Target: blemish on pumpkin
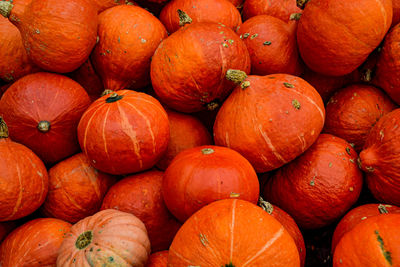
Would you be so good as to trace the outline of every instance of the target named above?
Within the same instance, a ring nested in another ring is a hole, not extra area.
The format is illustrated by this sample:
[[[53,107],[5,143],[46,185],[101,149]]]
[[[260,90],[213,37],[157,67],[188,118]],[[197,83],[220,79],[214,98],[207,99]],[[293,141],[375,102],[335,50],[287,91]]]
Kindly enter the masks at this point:
[[[120,41],[120,36],[118,36],[118,43],[120,43],[121,39]]]
[[[353,159],[349,159],[350,162],[353,163],[354,163],[354,160]]]
[[[271,119],[270,117],[269,122],[272,122],[272,118]]]
[[[148,41],[142,38],[141,39],[141,43],[146,43]]]
[[[346,147],[345,149],[349,156],[350,155],[351,157],[351,151],[349,147]]]
[[[259,34],[255,34],[250,37],[251,40],[257,37],[258,35]]]
[[[310,180],[310,185],[313,186],[315,185],[315,180],[316,176],[315,174],[312,178],[311,182]]]
[[[235,40],[229,39],[228,38],[228,42],[232,45],[233,45],[234,41]]]
[[[230,195],[231,198],[236,198],[240,196],[240,193],[237,193],[231,192]]]
[[[243,35],[243,39],[248,38],[250,35],[250,33],[246,33]]]
[[[97,36],[96,39],[96,44],[99,43],[99,36]]]
[[[287,114],[289,114],[289,111],[287,110],[284,112]]]
[[[40,34],[40,30],[38,29],[36,29],[35,32],[36,34]]]
[[[266,41],[262,43],[264,44],[262,45],[268,45],[268,46],[272,44],[271,41]]]
[[[223,34],[224,32],[225,31],[221,31],[220,33],[219,31],[219,34]]]
[[[114,259],[111,255],[108,259],[109,262],[114,262]]]
[[[285,82],[283,83],[285,87],[290,88],[294,88],[294,85],[287,82]]]
[[[243,81],[245,82],[241,83],[241,88],[244,89],[245,89],[250,86],[250,82],[248,81]]]
[[[332,162],[331,163],[330,161],[328,165],[330,169],[332,166]]]
[[[354,190],[353,186],[352,188],[351,186],[349,189],[350,192],[353,192]]]
[[[388,263],[391,265],[392,265],[392,259],[391,252],[387,251],[384,246],[384,242],[381,236],[380,235],[378,230],[375,230],[375,233],[377,237],[377,241],[380,243],[380,247],[383,255]]]
[[[228,48],[228,45],[225,43],[223,43],[223,46],[226,48]]]
[[[298,110],[301,108],[301,104],[300,103],[297,99],[293,99],[292,102],[293,107]]]
[[[378,209],[381,215],[382,214],[387,214],[388,212],[385,206],[381,204],[379,206],[378,204]]]
[[[384,133],[382,129],[379,133],[381,138],[381,142],[384,137]]]
[[[199,236],[200,241],[202,244],[202,245],[206,247],[209,242],[207,238],[204,234],[200,233]]]

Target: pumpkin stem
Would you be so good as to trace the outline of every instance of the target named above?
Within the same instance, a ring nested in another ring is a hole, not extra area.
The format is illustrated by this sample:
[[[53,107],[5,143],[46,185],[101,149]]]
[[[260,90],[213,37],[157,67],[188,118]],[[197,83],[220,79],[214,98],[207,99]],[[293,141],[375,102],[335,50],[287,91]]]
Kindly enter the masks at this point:
[[[0,14],[6,18],[8,18],[10,15],[11,11],[13,7],[13,4],[11,2],[7,1],[0,1]]]
[[[40,132],[45,133],[49,131],[51,126],[50,122],[48,121],[41,121],[39,122],[37,127]]]
[[[229,69],[226,73],[225,78],[226,76],[226,79],[233,82],[238,85],[242,83],[247,77],[247,75],[244,71],[232,69]]]
[[[123,95],[119,95],[115,92],[114,92],[105,100],[107,104],[108,103],[112,103],[117,101],[123,98],[124,97]]]
[[[308,0],[298,0],[296,1],[297,7],[298,7],[303,10],[305,7],[305,5],[310,1]]]
[[[235,267],[231,261],[229,264],[226,264],[223,266],[220,267]]]
[[[220,106],[219,102],[216,100],[215,100],[211,101],[212,102],[206,104],[207,110],[212,111],[216,109]]]
[[[372,79],[373,71],[369,68],[362,70],[361,79],[362,81],[367,82],[371,82]]]
[[[5,122],[1,116],[0,118],[0,139],[3,138],[8,138],[9,136],[8,128]]]
[[[296,21],[300,20],[302,14],[300,13],[293,13],[291,14],[289,19],[292,20],[296,20]]]
[[[378,209],[380,213],[381,214],[387,214],[388,212],[385,206],[385,205],[380,204],[379,206],[378,204]]]
[[[260,197],[259,196],[258,205],[259,206],[265,211],[269,214],[272,214],[273,210],[273,205],[270,203],[262,199],[264,198]]]
[[[184,26],[184,25],[192,23],[192,20],[189,15],[180,9],[177,10],[177,11],[179,18],[179,26]]]
[[[75,244],[76,247],[81,250],[82,249],[86,248],[92,241],[93,235],[92,231],[89,230],[89,231],[84,232],[78,236],[78,237]]]
[[[211,154],[215,152],[212,148],[205,148],[201,150],[202,154],[206,155]]]
[[[114,92],[114,91],[110,89],[106,89],[101,93],[100,97],[101,95],[101,97],[109,94]]]

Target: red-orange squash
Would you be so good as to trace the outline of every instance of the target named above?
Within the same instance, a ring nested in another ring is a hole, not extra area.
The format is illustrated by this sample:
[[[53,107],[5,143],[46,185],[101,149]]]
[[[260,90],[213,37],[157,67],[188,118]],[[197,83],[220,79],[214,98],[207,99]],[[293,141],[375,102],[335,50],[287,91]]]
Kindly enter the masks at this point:
[[[149,95],[129,90],[121,90],[104,96],[93,102],[83,115],[78,126],[78,135],[80,146],[95,168],[101,171],[112,174],[127,174],[142,171],[150,168],[155,165],[167,148],[169,137],[169,126],[168,117],[164,109],[158,101]]]
[[[0,113],[4,118],[8,125],[10,130],[10,137],[15,141],[23,144],[34,151],[44,162],[50,164],[55,163],[79,151],[79,145],[76,131],[80,118],[91,102],[87,93],[78,83],[67,77],[59,74],[41,72],[28,75],[20,79],[9,87],[0,100]]]
[[[314,0],[307,3],[300,19],[297,32],[297,38],[299,50],[302,58],[307,65],[313,70],[322,74],[334,76],[341,76],[352,72],[364,62],[368,56],[382,41],[392,22],[392,0],[359,0],[337,1],[333,2],[330,0]]]
[[[145,266],[150,253],[150,244],[144,224],[136,217],[132,214],[112,209],[108,209],[99,212],[80,221],[73,226],[61,245],[57,260],[57,266],[63,267],[70,266],[141,266]]]
[[[146,267],[167,267],[168,259],[168,250],[163,250],[165,251],[161,251],[153,253],[150,255],[149,260],[147,263]]]
[[[362,151],[360,152],[359,159],[359,163],[362,170],[366,172],[366,181],[369,189],[376,199],[384,203],[400,206],[400,175],[399,171],[400,165],[400,130],[399,126],[400,122],[400,109],[396,109],[391,112],[383,116],[375,125],[371,130],[368,136]]]
[[[178,154],[165,171],[162,187],[162,192],[165,203],[168,208],[175,217],[183,223],[195,212],[206,205],[214,201],[222,199],[235,198],[245,200],[255,204],[257,203],[259,195],[259,185],[257,175],[254,169],[248,161],[241,155],[235,151],[226,147],[212,146],[201,146],[185,150]]]
[[[250,76],[236,88],[223,104],[217,115],[214,127],[214,139],[216,145],[226,146],[239,152],[251,163],[257,172],[261,173],[275,169],[289,162],[304,152],[317,138],[324,124],[325,111],[321,97],[312,86],[299,77],[285,74],[275,74],[264,76]]]
[[[147,230],[151,245],[152,252],[168,249],[176,233],[181,225],[170,213],[164,203],[161,192],[163,176],[164,172],[153,170],[126,177],[111,187],[104,199],[102,205],[101,209],[115,209],[133,214],[141,220],[145,225]]]
[[[23,267],[27,266],[32,267],[55,266],[59,249],[63,240],[70,229],[71,224],[62,220],[51,218],[39,218],[28,222],[19,227],[9,234],[0,246],[0,266],[5,267]]]
[[[255,204],[240,199],[227,199],[214,202],[202,208],[186,221],[175,237],[169,250],[168,265],[172,267],[185,266],[250,266],[254,267],[291,266],[300,266],[299,254],[293,239],[284,227],[278,221]]]
[[[156,165],[160,169],[165,170],[179,152],[191,148],[204,145],[209,145],[213,142],[210,134],[203,124],[195,117],[188,115],[172,111],[173,110],[165,109],[168,115],[170,130],[170,139],[168,145],[167,151],[163,155]]]
[[[336,248],[333,259],[333,267],[352,267],[356,266],[371,267],[400,266],[400,214],[388,214],[384,215],[374,216],[360,223],[343,236]]]
[[[91,56],[92,62],[95,69],[101,78],[105,89],[118,90],[126,88],[139,89],[150,84],[150,64],[151,58],[159,44],[167,35],[166,29],[158,19],[146,10],[138,6],[128,5],[120,5],[106,10],[99,15],[99,24],[98,31],[99,41],[96,45]]]
[[[167,30],[170,34],[178,30],[183,26],[187,24],[201,22],[210,22],[221,23],[234,30],[242,23],[241,15],[236,7],[230,1],[226,0],[171,0],[162,10],[159,17],[161,21],[165,26]]]
[[[355,150],[359,152],[363,146],[370,130],[381,117],[394,109],[395,105],[389,97],[384,92],[373,86],[361,84],[355,84],[346,87],[334,94],[327,103],[326,108],[326,118],[323,131],[344,139],[350,143],[354,144]]]
[[[245,0],[243,7],[243,19],[246,20],[250,19],[252,17],[260,15],[269,15],[275,17],[284,21],[289,21],[291,15],[295,13],[302,13],[301,9],[296,6],[296,0],[271,0],[267,1],[263,0]]]
[[[332,238],[332,242],[331,251],[334,252],[337,245],[343,236],[361,222],[373,216],[377,216],[383,214],[400,213],[400,207],[384,204],[364,204],[353,209],[348,212],[340,221],[336,227]]]
[[[48,190],[48,173],[42,161],[29,149],[23,145],[12,141],[8,136],[8,129],[3,119],[0,116],[0,193],[0,222],[14,220],[21,218],[30,214],[40,207],[44,201]]]
[[[357,154],[351,146],[343,139],[327,134],[321,134],[315,143],[304,153],[296,159],[276,171],[267,182],[263,193],[265,199],[283,209],[293,217],[300,228],[307,229],[313,229],[327,226],[345,214],[357,200],[361,192],[363,181],[362,173],[357,166]]]
[[[250,58],[246,46],[235,32],[229,28],[221,24],[206,22],[192,23],[172,34],[159,45],[152,59],[151,66],[151,79],[154,90],[161,102],[165,103],[169,107],[182,112],[195,112],[204,109],[214,109],[219,103],[225,99],[235,86],[234,82],[230,81],[225,77],[228,70],[233,69],[241,70],[247,73],[250,71]]]
[[[104,197],[107,191],[115,181],[115,177],[98,171],[91,165],[89,160],[82,152],[60,162],[56,165],[49,169],[49,190],[46,199],[41,208],[42,213],[47,217],[53,217],[74,223],[99,211]]]
[[[246,45],[250,55],[251,61],[251,73],[255,75],[263,75],[279,73],[283,73],[296,75],[300,75],[301,71],[300,60],[297,48],[296,37],[297,21],[293,21],[285,22],[277,18],[267,15],[260,15],[251,18],[243,23],[238,29],[237,32]]]
[[[28,4],[18,1],[12,2],[2,1],[0,8],[0,13],[9,19],[20,31],[24,46],[28,56],[34,64],[43,69],[54,72],[66,73],[76,69],[87,60],[96,42],[98,20],[97,19],[97,10],[92,1],[86,0],[72,0],[67,2],[54,0],[33,0]]]

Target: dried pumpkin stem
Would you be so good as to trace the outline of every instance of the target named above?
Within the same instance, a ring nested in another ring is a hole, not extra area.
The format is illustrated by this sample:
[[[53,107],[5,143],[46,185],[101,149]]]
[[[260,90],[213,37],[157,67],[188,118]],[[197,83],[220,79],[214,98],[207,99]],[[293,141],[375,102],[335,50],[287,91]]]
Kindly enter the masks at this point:
[[[233,82],[238,85],[242,83],[247,77],[247,75],[244,71],[232,69],[229,69],[226,73],[226,79]]]
[[[109,97],[105,100],[108,103],[112,103],[117,101],[123,98],[124,97],[123,95],[119,95],[115,92],[111,93]]]
[[[388,212],[388,211],[385,206],[385,205],[380,204],[379,206],[378,204],[378,209],[381,215],[382,214],[387,214]]]
[[[296,21],[300,20],[302,14],[300,13],[293,13],[291,14],[289,19],[292,20],[296,20]]]
[[[93,235],[92,231],[88,230],[90,231],[86,231],[79,235],[75,243],[76,248],[81,249],[79,250],[86,248],[92,241]]]
[[[105,89],[101,94],[100,96],[102,97],[103,96],[113,93],[114,91],[110,89]]]
[[[0,118],[0,139],[3,138],[8,138],[9,136],[8,128],[5,122],[1,116]]]
[[[188,14],[183,11],[183,10],[179,9],[177,11],[179,18],[179,26],[184,26],[184,25],[192,23],[192,20]]]
[[[51,126],[50,122],[48,121],[41,121],[39,122],[37,127],[40,132],[45,133],[49,131]]]
[[[211,154],[215,152],[212,148],[205,148],[201,150],[202,154],[206,155]]]
[[[270,203],[262,199],[264,198],[260,197],[259,196],[258,205],[259,206],[265,211],[269,214],[272,214],[273,210],[273,205]]]
[[[299,7],[300,9],[304,9],[306,4],[310,1],[308,0],[298,0],[296,1],[297,7]]]
[[[8,18],[10,15],[11,11],[13,7],[13,4],[11,2],[7,1],[0,1],[0,14],[6,18]]]
[[[218,102],[218,101],[215,100],[211,102],[206,105],[207,109],[207,110],[212,111],[218,108],[220,105]]]
[[[365,82],[370,82],[372,79],[373,72],[372,70],[368,68],[368,69],[363,70],[363,72],[361,76],[361,80]]]

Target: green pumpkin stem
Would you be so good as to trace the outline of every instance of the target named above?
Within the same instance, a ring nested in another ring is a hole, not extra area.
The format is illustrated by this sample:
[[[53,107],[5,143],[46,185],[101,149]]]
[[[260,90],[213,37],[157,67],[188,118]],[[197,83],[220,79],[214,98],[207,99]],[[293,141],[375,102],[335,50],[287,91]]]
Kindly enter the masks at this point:
[[[264,198],[260,197],[259,196],[258,205],[259,206],[265,211],[269,214],[272,214],[273,210],[273,205],[270,203],[262,199]]]
[[[223,266],[220,267],[235,267],[231,261],[229,264],[226,264]]]
[[[293,13],[291,14],[289,19],[292,20],[296,20],[296,21],[300,20],[302,14],[300,13]]]
[[[93,235],[92,231],[88,230],[90,231],[86,231],[79,235],[77,239],[75,244],[76,248],[80,249],[80,250],[85,248],[92,243]]]
[[[226,73],[226,75],[225,76],[227,80],[231,81],[236,84],[238,85],[242,83],[247,77],[247,75],[244,71],[232,69],[229,69]]]
[[[177,11],[179,18],[179,26],[183,26],[187,24],[191,24],[192,22],[192,20],[188,14],[183,11],[184,10],[179,9]]]
[[[108,103],[112,103],[117,101],[123,98],[124,97],[123,95],[119,95],[115,92],[111,93],[109,97],[105,100]]]
[[[40,132],[45,133],[49,131],[51,126],[50,122],[48,121],[41,121],[39,122],[37,127]]]
[[[379,206],[378,204],[378,209],[381,215],[382,214],[387,214],[388,212],[388,211],[385,206],[385,205],[380,204]]]
[[[310,1],[308,0],[298,0],[296,1],[297,7],[298,7],[303,10],[308,2]]]
[[[8,18],[10,15],[11,11],[13,7],[13,4],[11,2],[7,1],[0,1],[0,14],[6,18]]]
[[[0,118],[0,139],[3,138],[8,138],[9,136],[8,128],[5,122],[1,116]]]
[[[206,105],[207,109],[207,110],[212,111],[216,109],[220,106],[219,102],[216,100],[214,100],[212,101]]]
[[[205,148],[201,150],[202,154],[206,155],[211,154],[215,152],[212,148]]]

